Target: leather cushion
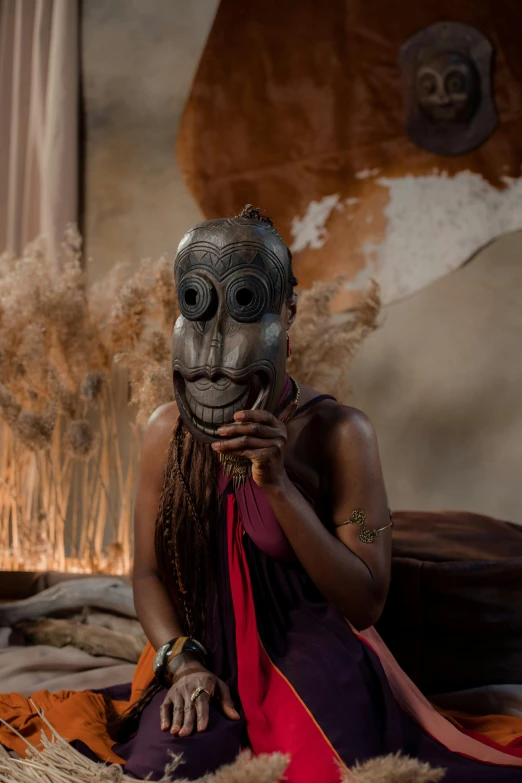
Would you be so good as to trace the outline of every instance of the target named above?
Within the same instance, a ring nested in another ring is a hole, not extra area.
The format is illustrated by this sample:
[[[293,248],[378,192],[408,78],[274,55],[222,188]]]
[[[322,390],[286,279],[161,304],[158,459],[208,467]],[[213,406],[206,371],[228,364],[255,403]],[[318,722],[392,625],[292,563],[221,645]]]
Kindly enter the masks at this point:
[[[393,575],[385,610],[377,628],[401,665],[423,692],[432,694],[489,684],[522,683],[522,527],[476,514],[461,512],[394,512]]]

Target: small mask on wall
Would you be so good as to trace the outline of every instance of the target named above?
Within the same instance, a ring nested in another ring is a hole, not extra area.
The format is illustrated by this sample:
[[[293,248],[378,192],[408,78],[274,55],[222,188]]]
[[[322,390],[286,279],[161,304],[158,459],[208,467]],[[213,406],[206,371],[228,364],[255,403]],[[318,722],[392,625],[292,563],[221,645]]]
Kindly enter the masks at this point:
[[[401,48],[399,58],[407,109],[406,130],[411,140],[421,148],[440,155],[459,155],[477,148],[491,135],[498,122],[492,94],[491,73],[494,49],[492,44],[484,34],[469,25],[451,22],[442,22],[414,34]]]

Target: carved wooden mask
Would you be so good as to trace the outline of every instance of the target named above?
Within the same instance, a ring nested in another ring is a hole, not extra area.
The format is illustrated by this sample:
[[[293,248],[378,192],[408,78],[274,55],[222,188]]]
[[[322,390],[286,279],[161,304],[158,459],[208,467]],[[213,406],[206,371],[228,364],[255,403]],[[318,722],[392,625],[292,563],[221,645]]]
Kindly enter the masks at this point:
[[[291,257],[279,234],[270,225],[246,218],[209,220],[192,228],[180,242],[175,262],[175,274],[181,314],[174,327],[173,344],[173,375],[175,394],[181,418],[189,431],[200,440],[210,442],[216,439],[218,426],[232,422],[235,413],[242,409],[262,408],[275,412],[281,396],[285,379],[287,344],[283,309],[291,282]]]
[[[401,48],[399,62],[402,72],[407,111],[406,129],[409,136],[419,147],[441,155],[460,155],[478,147],[490,136],[497,124],[497,117],[492,94],[491,73],[494,48],[487,37],[471,26],[453,22],[442,22],[422,30],[409,39]]]

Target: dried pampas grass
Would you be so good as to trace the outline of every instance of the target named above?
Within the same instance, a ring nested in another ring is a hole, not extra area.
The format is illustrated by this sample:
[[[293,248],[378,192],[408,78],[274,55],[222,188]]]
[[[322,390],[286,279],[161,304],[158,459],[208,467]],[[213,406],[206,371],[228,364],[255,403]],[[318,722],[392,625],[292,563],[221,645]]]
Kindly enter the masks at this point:
[[[38,749],[27,743],[27,753],[25,758],[14,758],[5,753],[0,755],[0,783],[108,783],[130,783],[136,779],[125,774],[120,766],[97,763],[83,756],[58,735],[40,710],[33,705],[47,727],[47,734],[42,732],[41,745]],[[445,771],[398,754],[370,760],[362,765],[356,765],[353,770],[340,772],[339,783],[436,783],[444,778]],[[283,783],[290,758],[280,753],[264,754],[255,757],[250,751],[243,751],[236,761],[198,779],[195,783]],[[182,756],[173,756],[171,762],[167,765],[160,783],[189,783],[182,777],[183,767]],[[0,718],[1,723],[8,725]]]
[[[296,322],[291,332],[292,354],[288,362],[289,371],[303,383],[311,386],[322,392],[333,394],[340,402],[345,402],[350,394],[350,377],[348,372],[351,361],[368,335],[378,327],[378,318],[380,311],[380,300],[378,284],[373,281],[356,310],[340,315],[334,315],[332,311],[332,303],[342,289],[344,282],[342,276],[330,281],[318,281],[308,290],[301,292],[299,296]]]
[[[173,324],[164,320],[176,315],[175,293],[167,278],[167,262],[144,261],[135,272],[120,264],[101,283],[89,289],[83,270],[80,236],[71,229],[66,234],[59,267],[46,253],[46,245],[38,240],[29,245],[20,259],[6,253],[0,257],[0,465],[0,568],[129,572],[132,552],[131,523],[139,434],[132,421],[144,405],[149,410],[157,403],[172,397],[159,362],[168,363],[168,336]],[[127,414],[129,396],[135,409]],[[151,360],[158,367],[149,373]]]
[[[343,773],[341,779],[342,783],[437,783],[445,777],[445,770],[440,768],[433,768],[427,763],[419,761],[398,753],[373,759],[362,764],[358,764],[351,770]]]
[[[125,775],[120,766],[97,763],[83,756],[58,735],[40,710],[33,704],[34,708],[46,725],[49,736],[42,731],[40,748],[35,748],[26,741],[27,749],[25,758],[14,758],[6,754],[0,754],[0,783],[135,783],[136,778]],[[236,761],[198,779],[193,783],[279,783],[284,780],[284,774],[289,762],[289,757],[279,753],[261,755],[256,757],[247,751],[241,754]],[[160,783],[188,783],[187,779],[179,776],[183,769],[182,756],[173,756],[171,762],[167,765]],[[9,728],[9,724],[0,718],[0,722]],[[11,729],[20,739],[24,739],[19,733]]]
[[[179,312],[172,267],[165,258],[144,260],[135,271],[125,264],[115,265],[104,279],[89,288],[84,274],[80,236],[70,228],[65,238],[59,267],[46,253],[46,244],[38,240],[29,245],[20,259],[5,253],[0,259],[0,568],[129,572],[132,557],[131,520],[140,432],[155,409],[173,398],[170,349],[172,329]],[[342,402],[349,395],[348,365],[367,334],[377,327],[379,296],[374,284],[357,310],[334,318],[331,306],[343,283],[341,279],[327,283],[321,282],[300,294],[297,320],[292,330],[293,353],[288,368],[301,382],[334,394]]]

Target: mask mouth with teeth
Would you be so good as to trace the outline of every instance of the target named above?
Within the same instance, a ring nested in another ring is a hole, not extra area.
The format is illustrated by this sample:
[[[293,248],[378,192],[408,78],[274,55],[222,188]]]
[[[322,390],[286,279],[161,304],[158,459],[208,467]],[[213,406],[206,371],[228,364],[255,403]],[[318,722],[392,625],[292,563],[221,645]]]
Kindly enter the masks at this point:
[[[211,442],[219,438],[217,428],[233,421],[235,412],[250,409],[265,409],[275,413],[284,387],[287,352],[287,329],[285,304],[295,282],[291,268],[291,255],[271,223],[248,217],[207,221],[192,228],[181,241],[175,260],[175,273],[180,313],[174,328],[172,363],[175,396],[183,423],[192,435],[202,442]]]

